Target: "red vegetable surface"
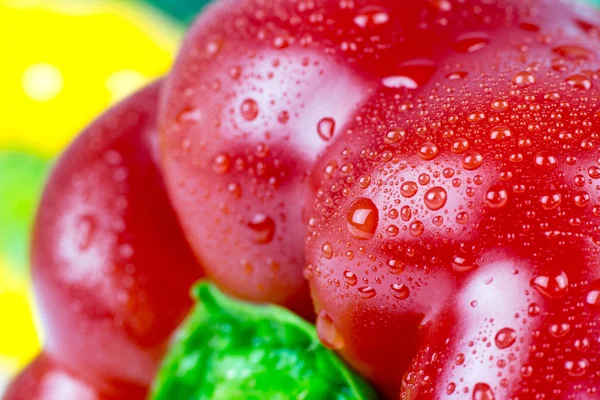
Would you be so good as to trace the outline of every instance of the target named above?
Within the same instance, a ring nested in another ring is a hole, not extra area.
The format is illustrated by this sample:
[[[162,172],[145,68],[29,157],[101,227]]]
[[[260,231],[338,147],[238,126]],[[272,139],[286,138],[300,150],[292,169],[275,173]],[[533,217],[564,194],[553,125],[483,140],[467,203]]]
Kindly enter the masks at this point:
[[[202,276],[202,272],[187,244],[169,202],[158,166],[158,137],[156,133],[155,118],[160,84],[156,83],[133,96],[102,116],[82,133],[59,160],[46,186],[33,233],[32,256],[34,286],[46,338],[45,349],[47,356],[43,356],[24,374],[35,376],[56,368],[54,360],[67,370],[77,372],[78,378],[61,380],[68,383],[79,378],[102,392],[104,387],[137,386],[137,393],[144,393],[151,382],[171,334],[183,319],[192,303],[189,293],[190,286]],[[54,397],[40,397],[65,400],[59,390]],[[26,385],[29,379],[22,378],[15,384]],[[8,393],[18,393],[21,389],[17,388]]]
[[[104,386],[100,389],[81,379],[74,370],[70,370],[59,364],[52,358],[43,353],[27,367],[11,385],[4,397],[7,400],[106,400],[145,399],[145,389],[138,386]]]
[[[352,13],[337,12],[336,23],[365,14],[370,26],[356,26],[351,40],[378,35],[375,43],[364,38],[356,52],[364,58],[379,60],[380,85],[344,128],[344,132],[320,159],[313,172],[312,182],[317,182],[307,250],[307,269],[318,314],[317,326],[323,340],[340,353],[390,398],[413,399],[588,399],[600,397],[598,280],[600,167],[597,148],[600,101],[597,79],[598,55],[597,14],[555,1],[388,2],[379,2],[380,24],[357,1]]]

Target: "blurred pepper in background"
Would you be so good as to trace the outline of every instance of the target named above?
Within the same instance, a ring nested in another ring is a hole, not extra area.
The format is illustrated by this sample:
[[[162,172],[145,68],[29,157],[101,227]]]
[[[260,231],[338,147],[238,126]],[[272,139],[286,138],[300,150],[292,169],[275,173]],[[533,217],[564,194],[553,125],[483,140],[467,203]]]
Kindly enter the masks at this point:
[[[166,73],[169,69],[186,26],[208,0],[149,0],[145,1],[97,0],[0,0],[0,58],[0,86],[3,92],[0,101],[0,288],[0,395],[8,380],[38,352],[40,340],[36,334],[28,271],[28,240],[30,227],[44,182],[53,160],[78,132],[105,109],[150,81]]]

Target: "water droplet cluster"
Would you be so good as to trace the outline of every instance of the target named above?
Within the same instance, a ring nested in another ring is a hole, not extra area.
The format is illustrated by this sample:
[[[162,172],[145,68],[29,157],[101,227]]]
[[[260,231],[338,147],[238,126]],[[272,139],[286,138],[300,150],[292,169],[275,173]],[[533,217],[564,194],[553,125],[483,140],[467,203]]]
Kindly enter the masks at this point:
[[[372,365],[373,380],[396,383],[425,397],[436,394],[476,399],[511,398],[506,392],[518,386],[520,398],[556,398],[571,390],[595,390],[571,378],[600,382],[593,353],[598,351],[594,311],[599,298],[595,272],[600,249],[600,162],[597,153],[600,136],[599,50],[597,26],[561,3],[548,7],[545,0],[438,0],[394,2],[300,0],[296,2],[243,0],[224,18],[207,22],[193,33],[194,46],[176,66],[172,112],[165,129],[167,172],[184,226],[208,265],[220,265],[211,273],[249,298],[281,302],[273,293],[297,293],[306,288],[296,278],[307,277],[319,310],[317,325],[322,342],[352,359]],[[502,282],[520,303],[508,316],[486,303],[486,296]],[[494,371],[488,378],[466,383],[458,373],[483,363]],[[453,335],[429,337],[423,347],[424,325]],[[453,380],[441,382],[441,371],[452,370]],[[471,295],[467,288],[476,281],[480,291]],[[465,342],[442,342],[451,337],[466,337]],[[567,319],[570,314],[589,326]]]
[[[332,293],[362,309],[385,309],[384,318],[394,321],[404,313],[427,309],[434,324],[441,309],[473,278],[485,273],[481,291],[490,290],[500,278],[489,266],[496,261],[518,281],[523,304],[500,326],[494,322],[494,310],[490,308],[481,329],[473,337],[473,348],[495,349],[491,361],[464,351],[459,364],[488,363],[499,373],[488,381],[461,383],[459,378],[444,383],[444,392],[480,399],[502,398],[517,387],[526,395],[555,396],[580,384],[563,376],[597,378],[586,355],[573,356],[573,343],[567,336],[586,338],[599,332],[590,309],[600,296],[589,284],[600,277],[595,275],[600,239],[600,160],[595,153],[600,123],[600,94],[595,87],[600,65],[597,60],[598,45],[589,40],[577,42],[558,30],[539,35],[541,28],[530,22],[523,22],[506,31],[506,37],[468,30],[435,48],[447,55],[430,63],[412,63],[427,79],[415,79],[416,71],[385,75],[381,86],[358,111],[323,158],[322,166],[352,164],[352,172],[343,176],[339,169],[318,177],[321,185],[315,193],[312,217],[319,228],[309,233],[308,250],[329,244],[328,256],[315,252],[312,260],[324,273],[313,280],[313,293]],[[447,365],[444,357],[453,357],[442,346],[422,353],[438,359],[416,362],[404,378],[403,385],[424,395],[436,391],[435,368]],[[469,298],[464,305],[475,314],[488,309],[482,295]],[[592,328],[580,326],[574,334],[573,322],[559,321],[569,310]],[[541,388],[539,379],[555,382],[555,389]],[[396,16],[391,12],[384,24],[394,24]],[[577,255],[567,267],[565,254]],[[593,390],[593,385],[582,386],[582,392]]]

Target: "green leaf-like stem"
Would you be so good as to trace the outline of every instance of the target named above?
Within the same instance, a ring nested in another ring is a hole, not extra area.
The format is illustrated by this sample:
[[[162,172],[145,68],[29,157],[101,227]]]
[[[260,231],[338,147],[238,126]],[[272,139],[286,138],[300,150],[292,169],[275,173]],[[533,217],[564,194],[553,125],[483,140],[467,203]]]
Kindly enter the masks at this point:
[[[313,326],[285,309],[275,306],[246,303],[229,298],[212,285],[202,282],[193,291],[198,303],[176,336],[154,386],[152,400],[184,400],[287,399],[370,400],[376,397],[372,389],[355,373],[351,370],[332,352],[321,345]]]

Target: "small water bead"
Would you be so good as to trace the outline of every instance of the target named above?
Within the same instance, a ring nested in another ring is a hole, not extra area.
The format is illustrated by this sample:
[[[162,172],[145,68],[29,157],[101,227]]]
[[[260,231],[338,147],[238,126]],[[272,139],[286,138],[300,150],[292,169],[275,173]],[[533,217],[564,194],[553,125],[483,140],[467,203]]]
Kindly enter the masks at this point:
[[[508,193],[506,189],[497,187],[491,187],[486,193],[485,198],[485,202],[486,206],[492,209],[498,209],[502,208],[507,204],[508,200]]]
[[[77,219],[76,228],[76,240],[78,248],[83,251],[87,250],[90,246],[94,240],[94,237],[97,230],[97,224],[96,219],[92,216],[88,214],[82,216]]]
[[[453,269],[458,272],[465,272],[473,270],[479,267],[478,266],[473,256],[465,254],[459,254],[454,256],[453,256],[451,264]]]
[[[268,155],[270,150],[268,145],[264,143],[260,143],[256,145],[254,154],[259,158],[264,158]]]
[[[454,140],[451,146],[451,151],[454,153],[459,154],[463,153],[468,150],[470,145],[468,140],[465,138],[456,138],[458,139]]]
[[[522,153],[512,153],[514,154],[510,154],[509,159],[510,162],[515,163],[519,163],[523,161],[524,157]]]
[[[468,76],[468,72],[466,71],[457,71],[453,72],[446,74],[446,78],[450,80],[458,80],[466,78]]]
[[[391,219],[397,219],[399,215],[399,213],[397,209],[393,208],[388,211],[388,217]]]
[[[323,256],[327,259],[331,259],[333,255],[333,251],[332,247],[329,242],[325,242],[322,246],[322,250]]]
[[[410,220],[412,217],[412,211],[410,207],[408,206],[403,206],[400,211],[401,219],[406,222]]]
[[[395,283],[390,286],[390,292],[392,296],[399,300],[403,300],[407,299],[410,295],[410,290],[406,285],[398,283]]]
[[[363,286],[365,287],[360,287],[358,290],[359,296],[364,299],[370,299],[376,296],[376,291],[373,287],[369,286]]]
[[[484,48],[489,44],[490,40],[488,36],[484,33],[480,32],[473,32],[460,35],[454,42],[452,46],[457,52],[464,53],[471,53],[482,50]]]
[[[358,181],[359,186],[363,189],[365,189],[369,187],[371,182],[371,176],[369,175],[365,175],[367,176],[361,176]]]
[[[513,81],[516,85],[520,87],[524,87],[532,85],[536,82],[535,76],[530,72],[526,71],[521,71],[514,75],[513,80]]]
[[[447,192],[441,187],[437,186],[430,189],[425,193],[424,200],[426,206],[430,209],[435,211],[440,209],[444,207],[446,203],[447,199]]]
[[[547,92],[544,96],[545,101],[546,100],[555,102],[560,100],[561,98],[561,97],[560,93],[552,91],[551,92]]]
[[[533,373],[533,367],[530,365],[523,365],[525,366],[521,367],[520,372],[523,377],[530,377]]]
[[[405,267],[404,263],[396,259],[388,259],[386,263],[388,271],[393,274],[399,274],[403,272],[405,268]]]
[[[599,179],[600,177],[600,168],[595,166],[590,166],[588,169],[588,176],[593,179]]]
[[[497,99],[493,101],[491,105],[494,110],[498,112],[502,112],[507,110],[509,107],[509,103],[507,100],[503,99]]]
[[[446,12],[451,11],[452,9],[452,5],[450,0],[428,0],[428,3],[433,7],[439,11]]]
[[[554,271],[556,272],[540,274],[534,277],[530,282],[532,287],[547,298],[554,299],[563,297],[567,292],[569,283],[568,282],[568,277],[564,271]]]
[[[413,197],[418,191],[418,186],[416,182],[410,181],[406,181],[401,184],[400,191],[401,195],[407,198]]]
[[[316,325],[317,334],[322,344],[326,347],[333,350],[338,350],[344,347],[344,340],[330,315],[324,310],[321,310],[318,315]]]
[[[515,343],[516,339],[516,334],[515,330],[511,328],[507,327],[500,329],[497,333],[495,337],[495,342],[496,346],[500,349],[504,349],[510,347]]]
[[[577,74],[570,75],[566,80],[567,84],[572,87],[577,89],[588,90],[592,87],[592,83],[591,79],[587,76],[583,74],[579,73],[575,73]]]
[[[247,225],[253,232],[253,241],[258,244],[265,244],[269,243],[273,240],[275,233],[276,226],[274,220],[268,216],[264,214],[256,214],[253,218]]]
[[[282,124],[286,124],[289,120],[290,119],[289,112],[284,110],[285,111],[281,111],[278,115],[278,122]]]
[[[469,151],[464,157],[462,162],[464,170],[475,170],[479,168],[483,163],[483,156],[481,153],[474,151]]]
[[[567,70],[567,68],[566,64],[564,60],[558,59],[560,60],[554,60],[551,64],[552,69],[556,71],[563,72]]]
[[[202,121],[203,115],[202,110],[196,109],[189,107],[185,107],[177,116],[177,122],[184,123],[188,122],[191,123],[198,123]],[[183,141],[182,146],[185,150],[189,150],[192,145],[191,139],[186,137]]]
[[[495,400],[495,397],[493,392],[490,386],[486,383],[483,383],[479,382],[481,383],[476,383],[474,387],[472,396],[472,400]]]
[[[571,217],[573,218],[569,218],[569,224],[574,227],[579,226],[580,226],[582,222],[581,218],[577,217]]]
[[[319,136],[325,141],[331,140],[334,134],[335,128],[335,123],[334,119],[329,117],[325,117],[320,120],[317,125],[317,131]]]
[[[448,179],[455,175],[455,170],[452,168],[445,168],[442,172],[443,177]]]
[[[241,113],[242,117],[248,121],[250,121],[254,120],[258,116],[259,110],[258,105],[256,101],[252,99],[247,99],[242,102],[241,107]]]
[[[372,238],[376,231],[379,219],[379,212],[372,200],[365,198],[358,198],[351,206],[347,215],[347,227],[353,237],[362,240],[367,240]]]
[[[579,192],[574,195],[573,200],[574,204],[579,207],[582,208],[586,207],[589,205],[591,198],[588,192]]]
[[[371,28],[384,25],[388,23],[389,19],[389,14],[382,7],[374,6],[366,6],[361,9],[357,15],[353,18],[353,22],[359,27],[364,29]]]
[[[439,216],[435,216],[432,220],[432,223],[437,226],[442,226],[444,222],[444,218],[443,217],[438,215]]]
[[[386,228],[386,232],[387,236],[392,237],[393,237],[397,236],[399,232],[399,228],[395,225],[390,225]]]
[[[397,144],[401,143],[404,139],[406,135],[406,134],[405,130],[400,128],[393,128],[389,130],[385,133],[384,139],[384,143],[390,145]]]
[[[511,171],[501,171],[499,175],[500,180],[505,181],[510,181],[513,177],[513,172]]]
[[[409,225],[409,233],[414,236],[421,236],[424,231],[424,224],[420,221],[415,221]]]
[[[456,217],[456,222],[459,224],[463,225],[468,223],[469,218],[469,214],[466,212],[459,212]]]
[[[474,111],[467,116],[467,119],[470,123],[475,124],[479,123],[485,120],[486,116],[482,111]]]
[[[534,160],[535,166],[539,169],[545,172],[548,172],[556,168],[558,162],[555,156],[547,151],[540,151],[535,155]]]
[[[307,264],[303,270],[303,275],[306,280],[308,280],[312,279],[313,275],[313,268],[312,264]],[[247,263],[244,261],[242,261],[242,265],[244,265]]]
[[[287,35],[279,35],[274,38],[272,42],[272,46],[276,49],[284,49],[290,46],[294,42],[294,38]],[[279,65],[278,61],[275,65]]]
[[[354,286],[357,284],[358,280],[357,275],[352,272],[348,270],[346,270],[343,275],[345,283],[346,283],[350,286]]]
[[[212,164],[212,168],[215,173],[223,174],[229,171],[231,164],[231,158],[226,154],[218,154],[213,160]]]
[[[462,365],[464,363],[465,359],[465,355],[462,353],[460,353],[456,355],[454,360],[456,365]]]
[[[451,382],[447,385],[446,390],[446,394],[449,395],[453,394],[455,392],[456,388],[456,384],[452,382]]]
[[[454,137],[455,133],[452,129],[445,129],[442,134],[442,138],[447,139],[452,139],[450,138]]]
[[[352,175],[354,171],[354,165],[350,163],[346,163],[340,167],[340,176],[345,177]]]
[[[584,337],[585,338],[577,339],[574,342],[574,348],[581,353],[586,353],[589,349],[591,344],[589,339]]]
[[[423,185],[427,185],[430,181],[430,175],[425,173],[423,173],[419,175],[418,180],[419,184]]]
[[[559,139],[563,141],[568,142],[572,140],[573,138],[573,137],[572,133],[565,131],[561,131],[558,136]]]
[[[229,75],[231,79],[236,80],[240,77],[242,72],[242,68],[239,66],[234,66],[229,69]]]
[[[555,209],[560,205],[562,201],[562,197],[560,193],[551,193],[553,194],[542,195],[539,200],[541,205],[544,210],[550,211]]]
[[[552,323],[548,326],[548,330],[551,335],[556,338],[562,338],[566,336],[569,332],[571,327],[569,323],[563,322],[561,323]]]
[[[318,221],[317,218],[311,216],[307,222],[307,227],[309,231],[309,232],[313,232],[317,229],[318,225]]]
[[[592,289],[588,291],[588,292],[586,296],[586,303],[593,306],[598,307],[600,308],[600,280],[599,280],[592,282]]]
[[[438,147],[433,143],[431,142],[424,142],[419,148],[417,153],[419,157],[423,160],[427,161],[432,160],[438,155],[439,151]]]
[[[224,44],[224,40],[220,37],[216,37],[206,43],[205,48],[206,53],[209,57],[213,57],[217,54],[222,50]]]
[[[580,148],[581,148],[588,151],[594,150],[595,144],[592,140],[588,138],[585,138],[581,140],[580,144]],[[576,158],[572,158],[570,159],[574,159]],[[567,162],[569,159],[568,157]]]
[[[393,158],[394,154],[393,152],[389,150],[384,150],[381,155],[381,159],[385,162],[387,162],[391,160]]]
[[[528,315],[531,316],[536,316],[540,314],[541,310],[540,306],[536,303],[531,303],[528,307]]]
[[[575,360],[569,360],[565,361],[564,366],[565,370],[568,375],[575,377],[580,377],[585,375],[589,366],[589,361],[584,358],[580,358]]]
[[[512,136],[512,132],[509,127],[505,126],[498,126],[493,128],[490,132],[490,138],[491,140],[500,141],[510,138]]]
[[[326,164],[323,171],[323,175],[325,179],[330,179],[334,176],[333,175],[338,168],[338,163],[334,160],[332,160]]]

